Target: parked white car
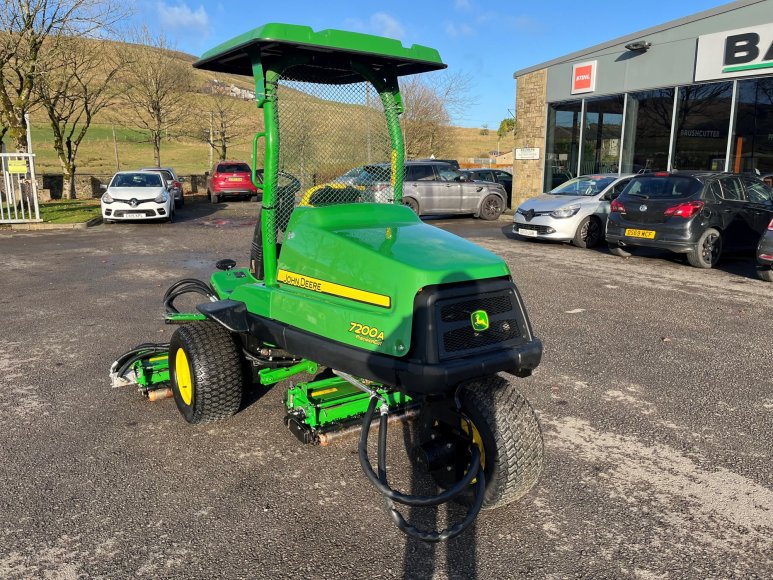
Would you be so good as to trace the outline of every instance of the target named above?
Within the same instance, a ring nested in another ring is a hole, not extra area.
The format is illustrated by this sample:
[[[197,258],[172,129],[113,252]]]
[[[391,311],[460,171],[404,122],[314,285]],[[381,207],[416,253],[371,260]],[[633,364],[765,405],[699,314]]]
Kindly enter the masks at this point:
[[[101,198],[101,206],[103,221],[108,224],[115,221],[134,220],[160,220],[171,222],[174,216],[174,201],[165,181],[160,173],[153,171],[123,171],[114,175]]]
[[[569,180],[549,192],[527,200],[518,207],[514,215],[513,232],[523,237],[572,242],[576,246],[584,248],[593,247],[604,240],[606,220],[609,213],[611,200],[619,195],[631,179],[632,174],[619,175],[615,173],[582,176]]]
[[[182,183],[185,178],[179,177],[171,167],[146,167],[139,170],[142,171],[150,171],[160,173],[164,178],[169,192],[173,195],[175,206],[176,209],[184,205],[184,199]]]

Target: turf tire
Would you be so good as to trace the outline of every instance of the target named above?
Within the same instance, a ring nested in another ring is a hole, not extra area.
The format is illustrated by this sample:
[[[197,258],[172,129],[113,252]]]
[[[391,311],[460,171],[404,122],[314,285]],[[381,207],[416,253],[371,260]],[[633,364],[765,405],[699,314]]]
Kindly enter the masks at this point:
[[[215,323],[206,321],[199,321],[180,326],[174,333],[170,342],[169,357],[170,379],[175,402],[182,415],[190,424],[201,424],[222,420],[235,414],[241,406],[245,380],[241,351],[233,334],[223,327]],[[189,365],[192,387],[192,395],[190,404],[186,403],[181,394],[177,379],[176,358],[179,349],[183,349]]]
[[[509,381],[498,375],[493,375],[471,381],[463,387],[460,398],[463,411],[473,423],[480,434],[484,449],[485,459],[486,490],[483,509],[493,509],[518,500],[531,490],[537,482],[543,470],[544,458],[543,436],[537,416],[528,401]]]
[[[257,222],[254,231],[250,249],[250,270],[253,276],[258,280],[264,280],[264,274],[263,251],[263,245],[261,225],[262,212],[262,208],[258,211]]]

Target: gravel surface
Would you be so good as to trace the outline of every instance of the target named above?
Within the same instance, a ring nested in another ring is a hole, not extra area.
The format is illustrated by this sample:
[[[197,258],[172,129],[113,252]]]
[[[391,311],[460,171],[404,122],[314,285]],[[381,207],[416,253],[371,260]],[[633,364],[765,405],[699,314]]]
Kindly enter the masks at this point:
[[[62,232],[0,232],[0,462],[0,578],[557,578],[773,578],[773,384],[771,380],[773,285],[755,279],[751,260],[735,257],[711,272],[693,269],[677,256],[652,251],[624,260],[599,251],[513,239],[507,218],[492,223],[466,218],[426,221],[475,241],[506,259],[524,298],[536,332],[546,345],[543,363],[530,379],[513,379],[538,412],[545,435],[547,465],[539,485],[522,502],[481,514],[474,529],[445,544],[432,546],[408,540],[390,523],[378,494],[360,472],[354,438],[324,448],[301,445],[282,424],[282,384],[256,393],[252,405],[224,422],[196,427],[185,424],[171,399],[151,404],[130,388],[110,389],[107,370],[118,354],[143,341],[168,341],[174,328],[161,324],[161,297],[166,287],[181,277],[207,278],[217,258],[232,257],[245,266],[257,205],[249,202],[213,205],[188,202],[174,224],[119,224]],[[411,490],[427,483],[403,458],[411,429],[390,431],[390,461],[395,483]],[[455,506],[437,516],[418,509],[410,516],[424,525],[439,525],[464,514]]]

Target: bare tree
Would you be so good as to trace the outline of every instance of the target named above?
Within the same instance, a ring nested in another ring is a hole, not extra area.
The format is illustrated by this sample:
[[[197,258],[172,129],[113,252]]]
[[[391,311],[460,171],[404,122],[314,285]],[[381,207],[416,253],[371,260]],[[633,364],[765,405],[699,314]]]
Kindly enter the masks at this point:
[[[129,62],[121,76],[124,86],[122,98],[132,113],[132,119],[136,127],[149,132],[156,166],[161,166],[161,144],[171,131],[172,135],[180,129],[189,116],[190,100],[188,94],[194,81],[190,65],[183,62],[172,52],[172,48],[163,33],[155,35],[144,28],[136,35],[135,44],[127,46]]]
[[[407,158],[432,155],[445,156],[451,143],[450,125],[452,119],[462,119],[467,106],[471,103],[469,78],[463,73],[434,73],[430,75],[418,75],[410,77],[401,82],[401,91],[405,105],[405,112],[401,118]]]
[[[115,79],[125,62],[121,50],[110,50],[91,41],[70,37],[59,41],[53,51],[46,59],[51,65],[50,70],[40,77],[37,89],[41,104],[48,116],[53,133],[54,146],[64,174],[63,198],[76,199],[75,182],[77,152],[80,144],[86,135],[95,115],[109,105],[113,96],[117,93]]]
[[[125,5],[113,0],[7,0],[0,12],[0,122],[8,128],[8,133],[19,151],[26,151],[28,146],[26,139],[26,115],[34,105],[36,95],[35,86],[41,73],[47,66],[43,57],[44,45],[57,43],[60,38],[69,35],[86,37],[105,32],[116,22],[128,14]]]
[[[244,134],[239,130],[242,114],[238,108],[238,100],[227,96],[214,94],[203,98],[200,109],[208,114],[208,118],[200,120],[209,123],[208,127],[204,127],[200,134],[204,136],[205,141],[216,151],[220,160],[226,160],[229,144]]]

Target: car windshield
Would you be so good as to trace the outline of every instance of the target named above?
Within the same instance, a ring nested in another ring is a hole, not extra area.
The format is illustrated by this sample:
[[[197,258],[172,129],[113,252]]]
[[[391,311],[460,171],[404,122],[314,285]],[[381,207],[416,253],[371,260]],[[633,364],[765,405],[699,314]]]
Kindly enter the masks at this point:
[[[220,164],[217,169],[217,173],[250,173],[250,167],[245,163],[230,163],[228,164]]]
[[[333,181],[338,182],[348,182],[356,180],[364,172],[365,168],[362,167],[357,167],[348,171]]]
[[[552,195],[581,196],[592,196],[599,193],[617,179],[616,177],[590,176],[580,176],[564,183],[549,192]]]
[[[368,166],[361,168],[361,171],[357,179],[357,183],[366,184],[380,182],[389,182],[391,179],[391,166],[381,166],[375,165],[373,166]]]
[[[629,195],[648,199],[655,198],[661,198],[668,199],[689,197],[700,191],[703,186],[699,180],[691,177],[670,175],[668,176],[655,176],[639,177],[632,179],[623,191],[621,195]]]
[[[162,186],[160,174],[154,173],[127,173],[125,174],[119,174],[115,175],[111,183],[111,187],[160,187]]]

